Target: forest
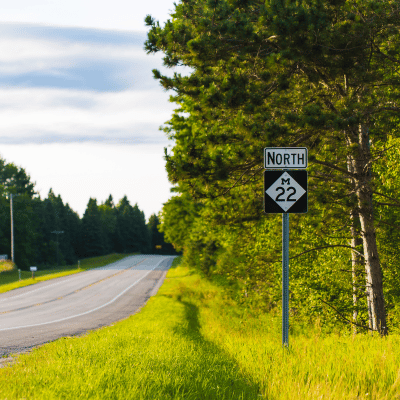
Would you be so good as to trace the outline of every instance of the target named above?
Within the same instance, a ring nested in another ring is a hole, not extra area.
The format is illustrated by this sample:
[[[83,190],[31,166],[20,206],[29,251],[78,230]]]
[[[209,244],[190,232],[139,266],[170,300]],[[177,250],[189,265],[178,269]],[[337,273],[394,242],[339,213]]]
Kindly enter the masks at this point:
[[[400,267],[399,263],[400,231],[400,176],[400,140],[399,129],[400,103],[400,2],[390,0],[181,0],[163,26],[150,15],[146,17],[148,32],[145,48],[148,53],[162,52],[164,65],[174,73],[153,70],[154,77],[171,93],[170,99],[178,107],[162,128],[173,146],[165,154],[168,175],[176,194],[164,205],[161,215],[161,228],[167,240],[183,251],[185,264],[194,266],[211,278],[227,280],[238,300],[250,309],[265,312],[279,312],[281,305],[281,215],[263,213],[263,148],[268,147],[307,147],[309,155],[308,180],[308,213],[290,215],[290,319],[305,324],[318,324],[326,331],[376,332],[383,336],[400,329]]]
[[[47,198],[43,199],[35,192],[34,184],[25,170],[0,158],[0,254],[11,256],[11,225],[10,198],[12,194],[13,210],[14,242],[15,262],[19,269],[27,270],[31,266],[46,268],[75,264],[79,259],[115,253],[131,253],[176,254],[172,246],[164,241],[164,234],[158,230],[159,220],[156,214],[151,215],[147,223],[144,214],[135,203],[133,207],[125,195],[116,205],[111,195],[99,205],[96,199],[90,198],[85,212],[82,218],[75,211],[50,189]]]

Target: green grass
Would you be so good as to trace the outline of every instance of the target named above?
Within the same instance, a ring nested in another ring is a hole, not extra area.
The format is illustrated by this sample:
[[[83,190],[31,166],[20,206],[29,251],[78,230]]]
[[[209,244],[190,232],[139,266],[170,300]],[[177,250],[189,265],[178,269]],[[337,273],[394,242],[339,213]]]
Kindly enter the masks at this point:
[[[290,350],[281,348],[280,318],[267,315],[255,316],[235,304],[222,289],[205,280],[192,271],[177,265],[177,258],[176,265],[169,271],[165,282],[156,296],[151,298],[139,313],[125,320],[81,337],[61,339],[18,357],[15,365],[0,369],[0,399],[156,399],[192,400],[249,399],[339,399],[368,399],[391,400],[400,399],[400,338],[396,334],[384,339],[367,335],[323,335],[316,329],[306,336],[301,334],[290,336]]]
[[[28,271],[21,271],[21,282],[19,279],[18,270],[14,269],[10,271],[2,272],[0,269],[0,293],[2,293],[18,288],[34,284],[39,282],[73,274],[90,269],[107,265],[131,255],[137,254],[138,253],[126,254],[115,254],[83,259],[80,262],[80,267],[78,270],[78,264],[58,268],[38,270],[34,275],[32,280],[32,272]]]

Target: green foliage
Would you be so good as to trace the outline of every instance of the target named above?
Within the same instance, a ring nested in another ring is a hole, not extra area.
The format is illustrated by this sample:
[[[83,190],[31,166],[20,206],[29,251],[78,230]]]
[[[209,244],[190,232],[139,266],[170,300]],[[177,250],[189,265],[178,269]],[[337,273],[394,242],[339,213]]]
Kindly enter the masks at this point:
[[[146,225],[144,213],[140,211],[136,203],[133,208],[125,195],[120,201],[116,207],[117,213],[117,221],[120,241],[118,245],[121,252],[130,252],[141,251],[145,252],[148,250],[149,242],[149,237],[148,230]]]
[[[371,220],[369,205],[359,199],[363,190],[371,194],[380,184],[374,171],[384,165],[380,157],[386,152],[388,137],[398,135],[399,94],[400,80],[398,68],[400,13],[398,2],[308,0],[299,2],[222,0],[217,2],[186,0],[175,5],[173,19],[162,26],[149,16],[146,21],[149,31],[145,46],[148,53],[163,52],[166,67],[181,65],[190,67],[186,75],[175,73],[169,76],[154,70],[154,75],[165,89],[173,89],[171,100],[179,106],[163,128],[173,145],[172,152],[166,154],[166,170],[178,194],[166,203],[161,214],[161,229],[176,248],[184,250],[185,261],[210,276],[224,276],[230,281],[240,300],[252,307],[273,310],[280,303],[280,218],[262,213],[263,185],[263,147],[306,146],[309,150],[309,214],[291,218],[291,267],[291,301],[293,314],[300,320],[320,318],[323,326],[329,329],[336,324],[347,327],[354,311],[358,311],[358,324],[369,325],[364,274],[356,283],[352,281],[350,241],[363,233],[358,226],[353,233],[352,212]],[[397,240],[388,227],[377,221],[375,210],[390,192],[385,186],[380,195],[374,194],[373,229],[378,234],[379,254],[385,266],[388,258],[395,259],[396,250],[389,248],[390,240]],[[393,293],[397,267],[392,262],[391,273],[384,269],[385,297]],[[365,163],[354,175],[349,168],[361,160]],[[365,154],[365,134],[369,139],[371,155]],[[395,300],[387,303],[390,315],[395,307]],[[353,289],[358,295],[357,305],[353,303]],[[391,329],[397,324],[392,317]],[[393,176],[399,170],[393,167]]]
[[[374,197],[375,210],[378,221],[377,234],[381,251],[382,257],[383,274],[385,282],[385,297],[389,310],[389,318],[391,325],[399,329],[399,322],[400,288],[398,283],[400,276],[400,267],[398,261],[398,250],[400,246],[400,234],[399,230],[400,222],[400,203],[398,199],[398,194],[400,191],[400,175],[398,171],[400,160],[399,147],[400,143],[398,138],[390,137],[385,144],[387,151],[382,154],[382,158],[376,165],[373,172],[376,177],[376,192],[381,193],[385,193],[386,197],[382,200],[378,196]]]
[[[84,255],[87,257],[91,257],[104,254],[105,250],[105,237],[100,217],[100,212],[97,203],[96,199],[90,198],[85,212],[82,219],[82,235],[85,246],[84,247]]]
[[[171,243],[166,243],[164,237],[164,233],[159,230],[160,226],[160,221],[157,215],[154,214],[150,216],[149,221],[147,225],[148,227],[150,239],[150,245],[149,252],[152,254],[156,254],[173,255],[177,254],[177,253]]]
[[[126,196],[115,206],[114,201],[111,195],[105,202],[99,205],[96,199],[90,199],[82,219],[51,188],[46,199],[41,199],[34,191],[34,186],[24,169],[18,167],[0,158],[0,254],[7,254],[11,259],[10,204],[9,194],[13,194],[13,207],[15,262],[18,268],[27,271],[31,265],[38,265],[41,269],[74,264],[79,259],[104,255],[117,252],[122,253],[140,252],[145,253],[150,251],[150,237],[144,214],[137,205],[131,206]],[[166,243],[163,248],[173,252],[172,247]]]
[[[199,205],[194,203],[191,198],[191,197],[184,193],[177,196],[173,196],[164,206],[161,215],[161,224],[160,229],[164,234],[167,241],[173,244],[174,248],[179,251],[184,249],[189,239],[188,232],[190,232],[193,223],[198,216],[198,211]]]

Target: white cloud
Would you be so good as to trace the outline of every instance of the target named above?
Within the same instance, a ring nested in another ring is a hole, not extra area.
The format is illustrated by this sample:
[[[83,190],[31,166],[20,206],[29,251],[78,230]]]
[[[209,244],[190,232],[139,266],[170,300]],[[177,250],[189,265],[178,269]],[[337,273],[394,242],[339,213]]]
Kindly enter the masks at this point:
[[[131,141],[152,142],[156,141],[165,143],[164,133],[159,130],[159,126],[169,119],[175,106],[168,102],[168,94],[156,91],[139,91],[129,90],[118,92],[107,92],[81,91],[68,89],[24,88],[0,89],[0,143],[18,143],[22,140],[28,142],[47,141],[52,141],[51,136],[55,136],[59,141],[80,141],[95,140],[114,142],[121,140],[125,143]]]
[[[107,0],[30,0],[3,1],[1,9],[1,20],[7,22],[15,22],[38,23],[65,26],[80,26],[104,29],[129,30],[145,30],[144,19],[147,14],[150,14],[159,20],[164,21],[169,18],[169,14],[174,8],[172,0],[148,0],[144,1],[134,0],[114,0],[111,2]]]
[[[116,64],[121,61],[130,62],[134,61],[149,62],[153,61],[145,52],[141,46],[135,45],[119,45],[117,46],[109,44],[78,43],[65,40],[50,40],[34,38],[13,38],[8,37],[0,39],[0,73],[10,75],[43,71],[54,74],[61,74],[60,69],[75,67],[89,62],[109,62],[111,61]],[[159,56],[155,63],[159,64]]]
[[[116,201],[126,194],[133,204],[137,202],[146,215],[159,211],[162,205],[170,196],[170,187],[164,167],[163,148],[168,142],[163,132],[159,131],[159,126],[169,119],[176,105],[168,101],[169,95],[152,79],[151,68],[161,68],[161,56],[148,57],[142,49],[140,35],[136,35],[132,40],[131,33],[116,36],[106,31],[75,30],[52,28],[45,32],[36,27],[35,33],[25,26],[19,34],[8,33],[0,37],[0,154],[8,161],[25,168],[37,184],[37,188],[45,198],[50,187],[82,215],[90,196],[101,202],[111,193]],[[27,3],[27,10],[34,13],[48,4],[50,12],[56,1],[46,2],[41,0]],[[12,4],[24,11],[24,0],[16,0]],[[99,2],[83,1],[82,12],[89,3],[94,6]],[[8,5],[3,14],[4,19],[12,10]],[[78,3],[73,0],[69,5],[78,9]],[[88,84],[79,86],[79,80],[87,80]],[[50,19],[38,21],[48,23],[54,16],[48,15]],[[64,25],[73,25],[66,17]],[[84,41],[93,36],[93,41]],[[83,22],[81,26],[92,26]]]
[[[63,30],[59,39],[56,30],[37,32],[37,27],[23,28],[35,34],[24,36],[14,27],[0,40],[0,131],[0,143],[31,143],[89,141],[124,143],[166,142],[164,136],[159,130],[159,126],[169,119],[174,107],[168,100],[169,95],[162,90],[152,77],[151,68],[161,68],[161,56],[150,57],[142,50],[141,35],[123,38],[110,32],[108,37],[106,30],[100,34],[104,41],[91,42],[80,39],[79,34],[83,32],[88,37],[92,36],[90,30]],[[55,77],[59,78],[57,82],[51,79]],[[89,86],[89,90],[82,90]],[[17,85],[10,83],[16,81]],[[117,39],[117,43],[111,43]]]

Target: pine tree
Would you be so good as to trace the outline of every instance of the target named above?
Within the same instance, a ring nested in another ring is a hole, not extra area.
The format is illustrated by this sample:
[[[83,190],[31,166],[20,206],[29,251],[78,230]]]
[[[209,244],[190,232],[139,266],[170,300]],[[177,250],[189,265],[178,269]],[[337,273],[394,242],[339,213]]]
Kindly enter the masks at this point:
[[[82,238],[83,242],[84,254],[87,257],[92,257],[101,255],[105,253],[104,247],[105,237],[102,227],[100,211],[99,210],[96,199],[90,198],[85,212],[82,219]]]
[[[261,220],[262,198],[262,148],[272,146],[308,146],[310,153],[311,192],[318,207],[323,207],[329,220],[344,220],[348,237],[362,233],[362,248],[365,264],[368,305],[371,310],[370,328],[387,334],[386,313],[383,294],[382,274],[377,245],[372,196],[382,196],[375,191],[371,169],[386,140],[387,124],[400,109],[397,103],[400,82],[397,72],[399,5],[393,1],[382,2],[357,0],[333,2],[324,0],[295,2],[276,0],[264,3],[254,0],[221,1],[215,2],[186,0],[176,6],[173,19],[161,27],[149,16],[145,21],[150,27],[146,44],[148,52],[164,51],[164,64],[168,67],[184,64],[193,70],[186,76],[178,74],[168,77],[155,70],[154,75],[166,89],[173,89],[176,95],[171,99],[180,105],[165,129],[170,138],[176,141],[172,155],[166,155],[169,180],[180,185],[180,189],[199,199],[209,208],[208,216],[216,223],[224,224],[223,212],[214,205],[224,203],[224,198],[236,199],[240,204],[233,202],[229,220],[234,224]],[[361,228],[358,232],[352,228],[350,214],[359,219]],[[327,204],[335,204],[330,210]]]
[[[110,195],[106,201],[99,206],[100,214],[101,215],[102,227],[106,237],[106,247],[105,249],[106,253],[112,252],[116,252],[116,243],[118,239],[117,220],[117,213],[112,196]]]
[[[164,238],[164,233],[160,229],[160,220],[156,214],[152,214],[149,219],[149,221],[147,225],[149,233],[150,238],[149,243],[150,241],[150,253],[155,254],[160,254],[173,255],[177,254],[174,248],[171,244],[166,242]],[[186,231],[182,231],[183,234]]]

